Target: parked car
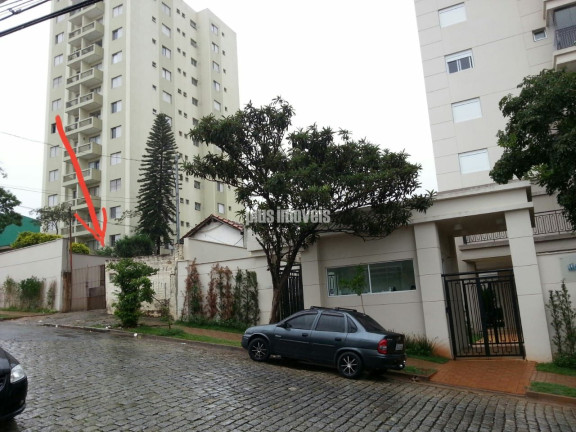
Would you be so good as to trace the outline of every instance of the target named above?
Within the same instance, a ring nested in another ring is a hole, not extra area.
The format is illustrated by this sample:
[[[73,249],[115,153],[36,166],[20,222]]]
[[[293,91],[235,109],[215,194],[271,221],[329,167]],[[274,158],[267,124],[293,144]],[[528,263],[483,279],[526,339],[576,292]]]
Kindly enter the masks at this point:
[[[260,362],[269,360],[270,355],[278,355],[285,358],[335,366],[341,375],[347,378],[358,378],[364,369],[383,371],[387,369],[402,370],[405,366],[405,335],[386,330],[370,316],[352,309],[313,307],[296,313],[276,324],[257,326],[248,328],[243,336],[242,345],[248,352],[251,359]]]
[[[28,385],[27,375],[22,367],[16,359],[6,351],[0,347],[0,422],[8,421],[25,410]]]

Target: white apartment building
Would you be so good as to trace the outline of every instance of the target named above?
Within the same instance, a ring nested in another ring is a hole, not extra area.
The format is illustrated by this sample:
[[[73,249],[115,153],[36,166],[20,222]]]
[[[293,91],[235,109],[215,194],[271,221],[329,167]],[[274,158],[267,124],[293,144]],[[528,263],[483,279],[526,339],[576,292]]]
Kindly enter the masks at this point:
[[[56,115],[61,116],[68,139],[74,149],[99,220],[102,221],[102,207],[107,209],[106,245],[113,245],[120,237],[134,234],[137,223],[135,216],[118,221],[125,211],[134,210],[138,200],[140,162],[155,115],[162,112],[171,118],[175,138],[182,162],[207,151],[206,145],[193,142],[185,136],[202,117],[212,114],[218,117],[233,114],[239,107],[236,34],[208,9],[196,13],[184,0],[106,0],[52,19],[50,42],[50,63],[47,87],[46,149],[44,158],[43,207],[66,202],[86,221],[90,221],[87,204],[71,162],[56,130]],[[181,189],[179,193],[180,230],[182,234],[212,213],[233,219],[237,210],[233,191],[221,183],[205,181],[180,173]],[[79,223],[72,227],[74,239],[97,249],[97,243],[91,233]],[[80,2],[73,0],[58,0],[53,2],[54,11]]]

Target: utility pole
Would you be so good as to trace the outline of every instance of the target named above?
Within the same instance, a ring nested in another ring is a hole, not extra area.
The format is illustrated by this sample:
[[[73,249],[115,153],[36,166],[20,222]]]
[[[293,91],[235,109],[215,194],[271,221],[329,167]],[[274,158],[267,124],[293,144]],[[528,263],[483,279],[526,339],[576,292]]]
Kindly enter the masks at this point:
[[[180,235],[180,217],[179,212],[180,214],[179,205],[179,175],[178,162],[179,156],[176,151],[174,163],[175,165],[174,171],[175,175],[175,195],[176,203],[175,201],[176,209],[176,236],[175,249],[177,252],[179,243]]]

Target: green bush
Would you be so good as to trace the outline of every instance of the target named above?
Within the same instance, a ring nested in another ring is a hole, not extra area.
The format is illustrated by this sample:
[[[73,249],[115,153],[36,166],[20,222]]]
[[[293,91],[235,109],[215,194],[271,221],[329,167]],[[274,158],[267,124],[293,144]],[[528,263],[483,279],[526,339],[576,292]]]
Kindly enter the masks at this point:
[[[19,296],[20,302],[22,309],[27,310],[34,310],[40,308],[42,304],[42,294],[43,282],[36,277],[31,277],[21,281],[19,284]]]
[[[21,232],[16,239],[10,246],[13,248],[20,248],[30,246],[47,242],[62,238],[62,236],[58,235],[42,233],[26,232]]]
[[[405,337],[405,346],[406,354],[411,355],[428,356],[432,356],[434,351],[435,346],[435,342],[429,339],[424,335],[413,335],[407,334]]]
[[[576,311],[572,306],[570,295],[563,281],[560,290],[549,291],[549,299],[546,306],[550,312],[551,324],[555,333],[551,340],[556,347],[556,352],[554,358],[554,364],[560,367],[572,368],[576,369]]]
[[[87,245],[79,243],[72,243],[71,247],[71,251],[74,253],[79,254],[83,254],[87,255],[91,252]]]
[[[114,247],[116,257],[127,258],[152,255],[154,250],[154,244],[150,237],[144,234],[135,234],[137,235],[124,237],[118,240]]]

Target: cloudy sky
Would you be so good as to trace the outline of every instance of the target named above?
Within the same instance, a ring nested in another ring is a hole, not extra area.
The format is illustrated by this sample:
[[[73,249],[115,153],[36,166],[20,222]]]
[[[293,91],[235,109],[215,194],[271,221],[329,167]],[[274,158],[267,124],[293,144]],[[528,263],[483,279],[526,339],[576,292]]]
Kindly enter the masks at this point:
[[[297,112],[292,124],[300,128],[315,123],[320,126],[347,129],[357,138],[367,138],[370,142],[395,151],[407,151],[411,161],[422,165],[421,182],[424,189],[436,189],[436,184],[413,0],[394,2],[380,0],[294,0],[287,2],[264,0],[185,0],[197,12],[208,7],[236,32],[238,44],[240,99],[242,106],[250,100],[257,105],[266,104],[279,95],[291,103]],[[13,192],[23,203],[18,209],[24,215],[41,205],[43,156],[49,37],[49,24],[46,22],[0,38],[0,51],[4,60],[0,72],[0,165],[8,175],[0,184]],[[50,11],[47,4],[27,13],[0,22],[1,31]]]

